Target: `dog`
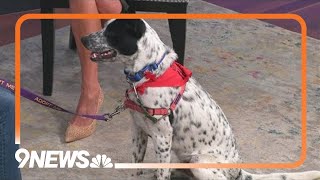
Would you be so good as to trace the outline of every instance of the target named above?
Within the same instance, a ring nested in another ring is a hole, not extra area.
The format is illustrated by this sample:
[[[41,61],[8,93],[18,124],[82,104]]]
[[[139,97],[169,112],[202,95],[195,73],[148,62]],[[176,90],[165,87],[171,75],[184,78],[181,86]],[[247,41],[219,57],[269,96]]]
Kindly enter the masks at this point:
[[[133,87],[127,94],[127,98],[135,103],[143,111],[130,110],[133,120],[133,154],[132,152],[133,163],[142,163],[147,148],[148,136],[150,136],[153,142],[157,160],[160,163],[170,163],[171,157],[171,151],[175,152],[180,161],[186,163],[238,163],[241,161],[237,147],[236,140],[232,132],[231,126],[221,108],[193,77],[183,77],[187,80],[184,86],[152,86],[144,87],[143,92],[136,92],[138,88],[142,86],[149,81],[151,77],[154,79],[161,78],[175,63],[178,57],[174,50],[163,43],[155,31],[145,20],[137,19],[128,20],[124,19],[114,19],[108,21],[102,30],[91,34],[81,38],[82,43],[91,53],[91,61],[112,60],[118,55],[122,56],[123,62],[125,66],[124,70],[127,76],[128,81]],[[222,180],[260,180],[264,179],[281,180],[320,180],[320,171],[312,171],[297,173],[278,173],[259,175],[252,174],[241,169],[233,168],[235,169],[191,169],[192,174],[195,179],[203,180],[207,179]],[[155,177],[159,180],[169,180],[171,174],[170,169],[157,169]],[[168,109],[168,115],[146,115],[146,108],[157,109]],[[178,99],[179,100],[174,109],[169,106]],[[148,68],[140,74],[141,70],[156,64],[156,68]],[[141,174],[142,171],[138,170],[137,175]],[[184,71],[183,67],[179,68]],[[181,97],[177,98],[180,93]],[[145,75],[149,73],[148,77]]]

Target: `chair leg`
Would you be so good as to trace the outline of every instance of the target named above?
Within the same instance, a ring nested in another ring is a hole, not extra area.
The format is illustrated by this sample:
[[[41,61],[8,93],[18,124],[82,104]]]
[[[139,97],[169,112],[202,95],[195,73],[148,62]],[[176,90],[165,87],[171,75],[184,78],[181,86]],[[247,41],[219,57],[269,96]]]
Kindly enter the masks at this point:
[[[55,34],[54,21],[51,19],[47,19],[45,20],[41,20],[41,25],[42,45],[43,66],[43,94],[46,96],[51,96],[52,94],[53,80],[54,59],[55,45]],[[52,13],[54,12],[53,8],[50,8],[46,9],[42,8],[40,13]]]
[[[178,62],[183,65],[184,63],[185,48],[186,32],[186,20],[184,19],[179,20],[175,19],[169,19],[169,25],[171,36],[171,37],[173,44],[173,49],[177,52],[178,56]]]
[[[183,65],[184,63],[185,50],[186,32],[186,19],[169,19],[169,25],[171,36],[172,41],[174,50],[177,52],[178,56],[178,62]],[[176,9],[178,10],[174,13],[186,13],[187,9],[187,4],[183,5],[182,5],[180,9]]]
[[[74,37],[71,26],[70,28],[69,39],[69,49],[74,50],[76,50],[77,47],[76,46],[75,38]]]

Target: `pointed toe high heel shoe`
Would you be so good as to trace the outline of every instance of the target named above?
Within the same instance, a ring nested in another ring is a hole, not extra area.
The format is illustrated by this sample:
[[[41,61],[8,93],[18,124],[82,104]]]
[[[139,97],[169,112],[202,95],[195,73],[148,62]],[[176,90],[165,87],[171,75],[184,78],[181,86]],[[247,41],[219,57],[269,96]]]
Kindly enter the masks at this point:
[[[65,135],[65,142],[67,143],[79,140],[87,137],[94,133],[94,132],[96,128],[96,120],[93,120],[92,123],[87,126],[80,126],[70,123],[68,125]],[[102,90],[100,89],[99,97],[98,101],[97,112],[96,112],[97,114],[103,102],[104,98],[104,96]]]

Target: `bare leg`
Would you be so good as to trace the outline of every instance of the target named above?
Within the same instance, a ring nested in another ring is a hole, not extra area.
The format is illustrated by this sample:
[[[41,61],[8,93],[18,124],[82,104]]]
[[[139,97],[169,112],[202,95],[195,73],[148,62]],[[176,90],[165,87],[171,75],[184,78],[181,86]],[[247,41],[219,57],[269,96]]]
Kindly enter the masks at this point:
[[[98,68],[96,63],[94,63],[89,59],[90,53],[82,44],[80,40],[81,37],[97,31],[101,30],[101,20],[99,19],[93,20],[82,19],[78,20],[72,20],[71,26],[74,34],[81,66],[82,75],[81,94],[78,104],[77,108],[77,112],[81,114],[96,114],[98,110],[99,94],[101,100],[101,93],[100,86],[98,80]],[[72,13],[96,14],[99,13],[121,13],[121,4],[119,0],[70,0],[70,8]],[[77,126],[78,131],[80,127],[85,128],[93,124],[93,120],[83,118],[76,116],[71,120],[71,126]],[[92,132],[83,137],[84,136],[74,137],[69,137],[79,135],[79,133],[68,133],[67,129],[66,137],[66,141],[69,142],[83,138],[89,136]]]

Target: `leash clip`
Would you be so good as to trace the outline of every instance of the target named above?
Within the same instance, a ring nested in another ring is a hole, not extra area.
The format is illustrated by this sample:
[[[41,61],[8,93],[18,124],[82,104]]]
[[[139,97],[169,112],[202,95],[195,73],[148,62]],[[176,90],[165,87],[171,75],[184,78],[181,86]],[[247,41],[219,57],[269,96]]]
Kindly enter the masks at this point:
[[[114,117],[109,113],[107,113],[103,115],[104,119],[105,123],[106,122],[112,119]]]
[[[103,115],[104,117],[104,121],[106,121],[106,122],[110,120],[115,116],[119,114],[126,109],[123,103],[122,103],[116,107],[114,111],[114,112],[111,113],[107,113]]]

